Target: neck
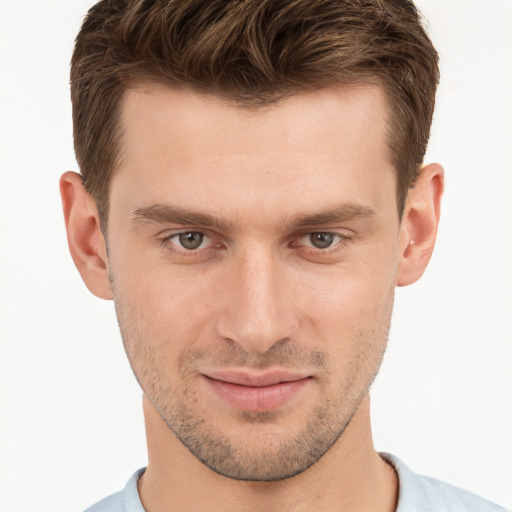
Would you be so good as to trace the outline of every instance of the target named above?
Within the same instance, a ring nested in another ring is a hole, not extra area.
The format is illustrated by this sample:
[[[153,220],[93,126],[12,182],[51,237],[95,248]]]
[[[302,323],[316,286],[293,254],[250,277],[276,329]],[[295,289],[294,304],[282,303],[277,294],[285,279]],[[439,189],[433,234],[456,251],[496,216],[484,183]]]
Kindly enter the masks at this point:
[[[188,510],[199,512],[235,512],[277,511],[304,512],[314,510],[318,512],[358,511],[393,512],[396,508],[398,484],[395,472],[374,450],[370,427],[369,396],[365,396],[346,430],[331,449],[315,464],[303,472],[291,478],[273,482],[250,482],[234,480],[217,474],[204,465],[178,441],[149,401],[144,397],[144,408],[148,445],[149,463],[146,471],[139,482],[139,493],[146,512],[170,512]]]

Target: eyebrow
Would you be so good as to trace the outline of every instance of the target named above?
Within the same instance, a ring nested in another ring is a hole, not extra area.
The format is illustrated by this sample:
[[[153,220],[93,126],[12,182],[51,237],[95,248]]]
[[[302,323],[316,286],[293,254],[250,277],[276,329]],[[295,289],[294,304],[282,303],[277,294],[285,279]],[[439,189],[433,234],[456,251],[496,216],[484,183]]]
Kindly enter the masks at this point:
[[[375,210],[367,206],[355,203],[348,204],[343,204],[331,209],[311,215],[299,216],[292,219],[291,225],[294,229],[298,229],[315,226],[322,225],[332,224],[340,222],[344,222],[360,218],[368,218],[377,216]]]
[[[237,225],[223,217],[218,217],[210,214],[195,211],[169,204],[156,204],[137,208],[132,211],[130,216],[135,223],[140,224],[151,223],[184,225],[191,226],[199,226],[225,232],[231,232],[237,230]],[[376,211],[367,206],[356,203],[345,203],[328,210],[311,214],[297,215],[288,222],[283,222],[291,231],[315,226],[331,224],[362,218],[376,217]]]
[[[150,206],[137,208],[132,211],[130,217],[137,223],[146,223],[151,222],[165,224],[172,224],[196,226],[210,227],[222,231],[233,231],[235,227],[234,224],[223,218],[204,213],[194,211],[168,204],[155,204]]]

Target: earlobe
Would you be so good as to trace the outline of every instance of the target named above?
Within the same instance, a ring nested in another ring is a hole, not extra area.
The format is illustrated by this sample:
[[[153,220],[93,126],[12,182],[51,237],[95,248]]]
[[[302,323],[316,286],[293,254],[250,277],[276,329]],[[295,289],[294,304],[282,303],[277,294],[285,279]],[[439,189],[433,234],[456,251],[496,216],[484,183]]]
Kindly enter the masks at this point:
[[[60,188],[69,248],[74,262],[87,288],[95,295],[104,299],[112,299],[112,295],[108,275],[108,263],[105,240],[101,230],[100,221],[95,202],[83,186],[82,179],[76,172],[65,172],[60,179]]]
[[[414,283],[421,277],[429,262],[434,248],[440,216],[440,204],[444,186],[444,169],[438,164],[431,164],[422,168],[421,173],[415,185],[410,189],[400,227],[399,258],[400,256],[397,279],[397,286],[404,286]]]

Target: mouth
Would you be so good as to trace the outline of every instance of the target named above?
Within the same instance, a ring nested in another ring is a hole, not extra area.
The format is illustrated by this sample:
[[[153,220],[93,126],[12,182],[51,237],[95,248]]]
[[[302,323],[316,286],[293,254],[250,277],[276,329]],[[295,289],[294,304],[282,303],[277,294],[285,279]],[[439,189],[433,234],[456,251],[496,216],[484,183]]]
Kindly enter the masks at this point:
[[[265,412],[274,410],[290,402],[310,384],[313,376],[285,371],[274,371],[261,374],[253,374],[242,371],[213,371],[203,375],[210,389],[223,401],[240,410],[251,412]]]

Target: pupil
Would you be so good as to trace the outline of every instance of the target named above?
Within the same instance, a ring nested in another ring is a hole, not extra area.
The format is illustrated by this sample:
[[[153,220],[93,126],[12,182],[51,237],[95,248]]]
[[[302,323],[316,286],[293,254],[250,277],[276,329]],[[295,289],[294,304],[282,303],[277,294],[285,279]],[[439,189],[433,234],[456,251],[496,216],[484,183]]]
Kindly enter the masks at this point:
[[[204,236],[202,233],[190,232],[186,233],[179,234],[179,239],[180,243],[185,249],[192,250],[198,248],[201,244],[203,240]]]
[[[313,246],[321,249],[326,248],[332,245],[334,239],[334,235],[329,233],[315,233],[310,235],[310,239]]]

